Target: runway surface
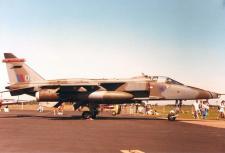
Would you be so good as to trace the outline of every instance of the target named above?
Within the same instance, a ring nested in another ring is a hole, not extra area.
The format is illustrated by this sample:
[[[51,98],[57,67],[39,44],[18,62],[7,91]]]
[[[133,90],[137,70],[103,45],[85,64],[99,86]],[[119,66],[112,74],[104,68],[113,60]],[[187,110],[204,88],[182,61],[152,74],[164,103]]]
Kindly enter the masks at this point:
[[[173,153],[221,153],[225,152],[225,129],[187,123],[178,121],[172,122],[161,119],[154,119],[142,117],[122,116],[113,117],[108,114],[100,115],[98,119],[94,120],[82,120],[78,113],[70,112],[65,112],[65,115],[61,117],[54,117],[51,112],[38,113],[34,111],[13,111],[9,113],[0,112],[0,152],[3,153],[111,153],[130,152],[127,150],[136,150],[137,153],[145,152],[146,153],[162,153],[166,152]]]

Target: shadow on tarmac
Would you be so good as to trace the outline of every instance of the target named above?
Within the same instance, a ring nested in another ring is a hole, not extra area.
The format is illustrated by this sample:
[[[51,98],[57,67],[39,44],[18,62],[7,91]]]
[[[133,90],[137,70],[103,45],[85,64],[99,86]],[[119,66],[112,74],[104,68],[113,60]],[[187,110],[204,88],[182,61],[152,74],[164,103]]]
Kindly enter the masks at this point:
[[[0,118],[40,118],[52,120],[84,120],[86,119],[82,119],[81,115],[71,116],[50,116],[36,115],[24,114],[14,115],[10,114],[8,115],[0,116]],[[113,117],[107,116],[98,116],[95,120],[167,120],[163,118],[150,117],[146,117],[132,116],[117,116]]]
[[[166,119],[158,118],[153,118],[135,117],[125,116],[127,117],[123,116],[112,117],[106,116],[99,116],[95,119],[93,120],[164,120]],[[50,118],[53,120],[85,120],[80,116],[72,116],[68,117],[60,117]]]

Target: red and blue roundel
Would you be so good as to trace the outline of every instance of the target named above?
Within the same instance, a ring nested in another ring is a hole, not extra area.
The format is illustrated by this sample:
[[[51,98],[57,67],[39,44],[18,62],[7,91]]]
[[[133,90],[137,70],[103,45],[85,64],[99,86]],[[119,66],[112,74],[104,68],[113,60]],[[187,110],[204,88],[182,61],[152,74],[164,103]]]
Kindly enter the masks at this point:
[[[17,77],[17,81],[20,82],[26,82],[30,81],[30,79],[29,75],[19,74],[17,74],[16,77]]]

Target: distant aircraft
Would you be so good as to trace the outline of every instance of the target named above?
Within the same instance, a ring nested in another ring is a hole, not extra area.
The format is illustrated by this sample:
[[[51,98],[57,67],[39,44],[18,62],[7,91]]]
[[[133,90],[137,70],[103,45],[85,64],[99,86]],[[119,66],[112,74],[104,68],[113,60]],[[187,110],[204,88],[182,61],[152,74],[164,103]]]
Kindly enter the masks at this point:
[[[4,99],[0,99],[0,109],[2,106],[11,105],[18,104],[18,102],[17,102],[12,99],[8,100],[9,99],[5,100],[6,99],[2,100]]]
[[[174,100],[178,101],[185,100],[208,99],[219,98],[220,94],[193,87],[187,86],[168,77],[156,76],[150,76],[144,75],[137,77],[125,79],[85,79],[83,78],[77,79],[46,80],[27,65],[25,63],[25,59],[18,58],[11,53],[4,53],[5,58],[2,62],[6,63],[10,84],[7,88],[12,96],[24,94],[34,96],[38,102],[46,101],[49,102],[55,102],[59,105],[64,102],[73,102],[75,110],[83,106],[83,110],[82,117],[86,119],[89,118],[95,118],[98,113],[99,104],[116,104],[135,103],[139,103],[144,100]],[[175,117],[173,113],[168,115],[168,120],[175,120]]]
[[[19,104],[25,104],[34,102],[32,101],[24,100],[18,99],[20,98],[16,99],[10,99],[6,98],[8,99],[3,98],[2,94],[5,93],[10,92],[8,91],[0,91],[1,96],[0,97],[0,108],[1,110],[2,106],[14,105]]]
[[[0,99],[0,110],[2,106],[14,105],[17,104],[28,103],[28,101],[22,100],[8,99]]]
[[[0,110],[2,106],[6,106],[15,104],[19,104],[17,103],[19,102],[13,99],[3,99],[2,96],[3,92],[4,93],[9,91],[0,91],[1,96],[0,99]]]

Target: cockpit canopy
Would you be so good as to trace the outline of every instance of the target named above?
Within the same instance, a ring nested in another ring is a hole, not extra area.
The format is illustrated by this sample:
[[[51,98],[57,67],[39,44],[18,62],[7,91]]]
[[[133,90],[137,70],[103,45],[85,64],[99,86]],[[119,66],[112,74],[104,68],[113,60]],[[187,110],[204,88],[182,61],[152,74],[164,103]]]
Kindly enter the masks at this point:
[[[133,77],[137,79],[138,78],[145,78],[149,79],[153,82],[164,83],[170,84],[185,85],[181,83],[168,77],[162,76],[151,76],[143,74],[141,76],[135,77]]]
[[[152,76],[150,77],[151,81],[161,83],[175,84],[179,85],[183,85],[183,84],[168,77],[160,76]]]

